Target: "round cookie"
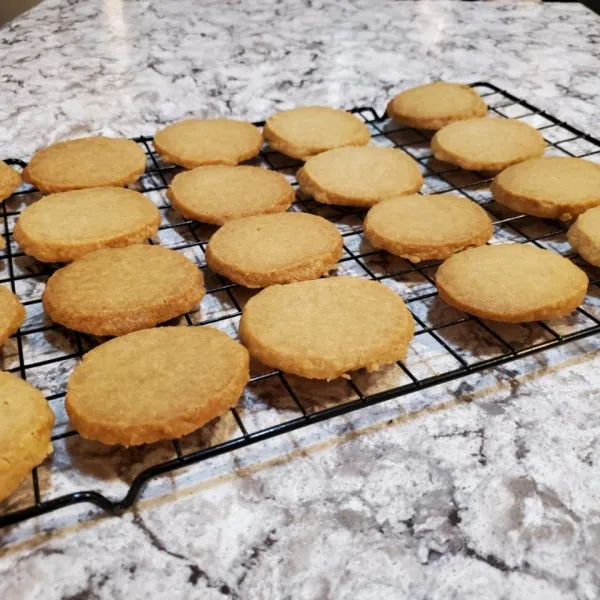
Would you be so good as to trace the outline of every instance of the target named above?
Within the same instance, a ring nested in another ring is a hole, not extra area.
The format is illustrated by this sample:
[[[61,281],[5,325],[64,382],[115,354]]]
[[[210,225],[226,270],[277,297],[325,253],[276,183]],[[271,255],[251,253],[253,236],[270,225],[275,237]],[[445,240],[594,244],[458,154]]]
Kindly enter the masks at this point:
[[[414,335],[414,320],[400,297],[383,284],[354,277],[335,277],[266,288],[248,301],[243,311],[239,331],[240,338],[251,354],[265,365],[304,377],[330,380],[362,367],[373,371],[386,364],[405,358],[408,343]]]
[[[136,245],[127,247],[97,250],[58,270],[48,280],[43,296],[43,308],[52,320],[71,329],[95,335],[108,335],[115,336],[150,327],[185,313],[197,304],[205,293],[202,273],[193,262],[178,252],[160,246],[144,245]]]
[[[493,235],[492,222],[486,211],[477,204],[463,197],[447,194],[437,195],[412,195],[386,200],[372,207],[364,220],[364,233],[374,247],[384,249],[393,254],[417,262],[434,259],[445,259],[457,252],[473,246],[485,244]]]
[[[76,139],[63,142],[59,142],[37,152],[33,157],[23,172],[23,179],[36,186],[43,194],[96,187],[124,186],[137,180],[145,170],[146,159],[144,151],[132,140],[102,137],[98,136]]]
[[[491,189],[495,200],[518,212],[545,218],[558,218],[562,220],[569,220],[592,207],[600,205],[600,166],[584,159],[565,157],[547,157],[528,160],[510,167],[498,174],[492,184]]]
[[[7,498],[19,485],[24,478],[52,452],[51,431],[54,424],[54,414],[42,393],[24,380],[6,372],[0,372],[0,500]]]
[[[477,118],[455,122],[439,130],[432,139],[431,148],[436,159],[470,170],[499,171],[511,165],[532,158],[540,157],[545,152],[545,141],[538,130],[520,121],[502,118]]]
[[[585,298],[588,282],[586,274],[569,260],[551,251],[520,244],[503,244],[469,249],[451,257],[439,267],[436,277],[436,284],[440,297],[453,307],[481,318],[515,323],[549,319],[565,316],[574,310]]]
[[[294,190],[285,177],[279,173],[259,167],[247,166],[232,167],[226,166],[207,166],[180,173],[174,178],[169,189],[168,196],[174,208],[185,217],[212,224],[221,225],[230,220],[254,215],[283,212],[291,205],[295,198]]]
[[[257,155],[262,147],[262,139],[261,132],[250,123],[231,119],[191,119],[175,123],[156,132],[153,142],[156,151],[160,154],[164,161],[176,164],[186,168],[192,168],[205,165],[229,165],[234,166]]]
[[[137,445],[180,437],[192,432],[236,405],[249,378],[249,356],[245,348],[221,331],[208,327],[161,327],[137,332],[104,343],[86,354],[69,379],[65,404],[68,415],[81,436],[108,444]]]
[[[337,204],[351,206],[370,207],[387,198],[414,193],[420,189],[423,183],[423,177],[416,162],[399,149],[370,146],[356,148],[351,147],[332,150],[308,159],[304,166],[297,173],[297,179],[301,189],[304,193],[313,197],[316,201],[327,204]]]
[[[409,89],[397,95],[388,103],[387,110],[388,115],[396,122],[412,127],[425,129],[438,130],[455,121],[485,116],[487,112],[486,104],[475,90],[467,85],[438,81]]]
[[[21,184],[21,175],[15,170],[3,161],[0,161],[0,202],[1,202],[8,198]]]
[[[251,288],[315,279],[329,272],[341,257],[343,248],[342,238],[335,225],[317,215],[295,212],[253,216],[228,222],[212,236],[207,246],[206,259],[208,267],[236,283]]]
[[[371,137],[367,126],[356,116],[343,110],[319,106],[305,106],[277,113],[267,120],[263,132],[264,138],[272,148],[288,156],[302,160],[331,149],[349,146],[363,146],[369,143]]]
[[[588,263],[596,266],[600,266],[600,206],[591,209],[580,215],[568,231],[567,237],[570,244]]]
[[[154,204],[140,193],[124,188],[96,188],[84,190],[78,190],[45,196],[25,209],[21,214],[14,229],[14,237],[25,253],[43,262],[70,262],[94,250],[110,247],[121,247],[142,243],[157,232],[160,222],[160,213]]]
[[[24,307],[15,295],[6,287],[0,285],[0,345],[4,344],[9,337],[17,331],[26,318],[26,312]]]

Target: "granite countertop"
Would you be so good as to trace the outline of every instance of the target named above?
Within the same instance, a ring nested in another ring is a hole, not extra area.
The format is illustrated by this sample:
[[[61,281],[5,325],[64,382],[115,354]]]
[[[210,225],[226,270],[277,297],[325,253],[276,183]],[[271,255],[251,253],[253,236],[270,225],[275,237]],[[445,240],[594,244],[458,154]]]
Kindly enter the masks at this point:
[[[416,393],[211,460],[151,484],[136,507],[120,517],[103,517],[80,506],[0,531],[0,595],[1,599],[168,598],[308,599],[593,598],[600,597],[600,417],[597,400],[599,345],[594,337],[463,380]],[[569,4],[293,0],[273,1],[49,0],[1,29],[0,156],[28,158],[36,148],[60,139],[94,133],[125,136],[152,134],[160,125],[191,116],[233,116],[257,121],[280,109],[308,103],[345,107],[371,105],[381,112],[390,96],[402,89],[437,78],[459,81],[490,81],[592,134],[600,101],[600,19],[581,5]],[[119,473],[114,490],[117,497],[130,480],[132,466],[144,464],[148,454],[160,459],[165,448],[124,450],[88,445],[85,450],[98,469]]]

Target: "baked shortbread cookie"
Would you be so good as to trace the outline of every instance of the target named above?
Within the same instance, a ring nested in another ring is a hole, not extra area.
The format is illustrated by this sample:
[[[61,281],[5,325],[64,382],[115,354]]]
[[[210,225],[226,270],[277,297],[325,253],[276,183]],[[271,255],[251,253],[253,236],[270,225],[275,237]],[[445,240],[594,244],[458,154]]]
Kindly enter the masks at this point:
[[[399,149],[370,146],[356,148],[341,148],[323,153],[308,159],[305,164],[297,173],[297,179],[302,191],[320,203],[353,206],[370,207],[387,198],[414,193],[420,189],[423,183],[423,179],[420,169],[415,161]]]
[[[71,329],[97,335],[117,336],[153,326],[185,313],[194,307],[205,294],[202,273],[193,262],[178,252],[161,246],[145,245],[135,245],[129,247],[97,250],[56,271],[48,280],[43,296],[44,310],[53,321]]]
[[[545,218],[557,218],[563,220],[569,220],[589,209],[600,204],[600,166],[584,159],[565,157],[547,157],[528,160],[510,167],[498,174],[492,184],[491,189],[495,200],[518,212]]]
[[[295,198],[294,190],[285,177],[279,173],[259,167],[247,166],[232,167],[224,166],[207,166],[180,173],[173,179],[168,195],[173,207],[185,217],[216,225],[221,225],[233,219],[255,215],[283,212],[291,205]]]
[[[142,194],[129,189],[112,187],[70,191],[46,196],[28,207],[21,213],[14,229],[14,237],[25,253],[43,262],[70,262],[94,250],[111,247],[121,247],[142,243],[157,233],[160,222],[160,213],[154,204]]]
[[[435,259],[444,259],[461,250],[486,243],[493,235],[492,222],[486,211],[474,202],[463,197],[447,194],[437,195],[412,195],[386,200],[372,207],[367,214],[363,227],[366,236],[374,247],[384,249],[393,254],[416,262]]]
[[[1,202],[8,198],[21,184],[21,175],[14,169],[3,161],[0,161],[0,202]]]
[[[317,215],[295,212],[247,217],[228,222],[211,237],[206,250],[206,259],[208,267],[236,283],[250,288],[265,287],[275,284],[282,284],[318,278],[332,270],[342,255],[343,247],[342,238],[335,225]]]
[[[462,84],[439,81],[408,89],[395,96],[388,104],[387,113],[396,122],[412,127],[425,129],[438,130],[455,121],[479,117],[484,117],[487,113],[487,107],[484,101],[473,88]]]
[[[568,231],[567,237],[570,244],[588,263],[596,266],[600,266],[600,206],[591,209],[580,215]]]
[[[451,257],[439,267],[436,277],[436,284],[440,297],[453,307],[481,318],[514,323],[549,319],[566,316],[581,304],[586,295],[588,280],[586,274],[569,260],[554,252],[521,244],[503,244],[468,249]]]
[[[250,123],[231,119],[191,119],[175,123],[156,132],[153,142],[156,150],[166,162],[174,163],[186,168],[192,168],[205,165],[229,165],[234,166],[257,155],[262,147],[262,137],[260,131]]]
[[[69,378],[65,404],[68,415],[81,436],[108,444],[137,445],[175,438],[192,432],[236,405],[249,378],[249,356],[245,348],[221,331],[208,327],[161,327],[136,332],[109,341],[88,352]]]
[[[369,143],[371,137],[367,126],[356,116],[343,110],[319,106],[305,106],[277,113],[268,119],[263,130],[264,137],[272,148],[288,156],[302,160],[331,149],[349,146],[363,146]]]
[[[431,148],[436,159],[470,170],[499,171],[527,159],[541,157],[545,149],[545,141],[538,130],[520,121],[502,118],[477,118],[455,122],[439,130],[432,139]]]
[[[24,321],[26,317],[26,312],[24,307],[18,299],[16,295],[11,292],[7,287],[0,286],[0,345],[4,344],[9,337],[17,331]]]
[[[54,424],[54,414],[42,393],[24,380],[6,372],[0,372],[0,500],[7,498],[19,485],[24,478],[52,452],[51,431]]]
[[[244,308],[240,324],[239,335],[250,354],[267,366],[304,377],[330,380],[362,367],[372,372],[385,364],[392,363],[405,357],[408,344],[414,333],[414,324],[412,316],[399,296],[381,283],[353,277],[335,277],[266,288],[248,301]]]
[[[144,151],[132,140],[103,137],[97,136],[59,142],[37,152],[33,157],[23,172],[23,178],[34,185],[44,194],[96,187],[125,186],[136,181],[145,170],[146,160]]]

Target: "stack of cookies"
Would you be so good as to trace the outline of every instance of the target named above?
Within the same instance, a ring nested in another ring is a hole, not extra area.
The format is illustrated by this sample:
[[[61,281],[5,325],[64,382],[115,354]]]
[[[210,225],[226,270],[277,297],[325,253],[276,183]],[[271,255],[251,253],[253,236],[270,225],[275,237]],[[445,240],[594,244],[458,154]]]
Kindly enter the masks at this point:
[[[364,233],[374,247],[411,261],[444,261],[436,276],[440,297],[452,306],[481,318],[517,322],[565,316],[581,303],[587,290],[587,276],[568,260],[546,250],[518,244],[486,245],[494,234],[489,213],[472,201],[458,195],[419,195],[424,180],[418,163],[400,149],[370,145],[370,131],[360,119],[346,111],[309,105],[277,113],[267,120],[262,132],[253,125],[231,119],[185,120],[156,132],[153,146],[163,161],[180,167],[166,194],[174,209],[187,218],[219,227],[204,251],[209,269],[246,288],[265,288],[246,302],[238,329],[241,344],[211,327],[154,327],[194,309],[205,295],[202,271],[180,252],[144,242],[154,237],[162,220],[156,206],[142,194],[127,188],[145,171],[146,155],[133,141],[99,137],[60,142],[35,154],[22,176],[46,195],[23,211],[14,228],[14,239],[25,253],[43,262],[64,264],[49,278],[43,297],[44,310],[53,321],[74,330],[98,336],[115,336],[86,354],[69,379],[65,409],[81,436],[108,444],[135,445],[186,435],[236,405],[249,379],[249,356],[271,367],[307,378],[331,380],[358,369],[374,370],[404,358],[415,330],[412,315],[398,294],[380,283],[353,277],[328,277],[343,254],[343,239],[335,225],[318,215],[289,211],[296,193],[285,175],[258,166],[238,165],[258,155],[265,140],[272,149],[303,162],[296,176],[301,191],[318,203],[365,208]],[[430,142],[435,157],[464,169],[498,173],[491,187],[496,200],[514,210],[546,218],[571,219],[580,215],[569,232],[569,242],[591,263],[600,265],[600,166],[578,159],[542,158],[546,144],[538,131],[519,121],[489,118],[482,98],[471,87],[438,81],[402,92],[389,102],[387,114],[402,125],[437,131]],[[0,419],[0,456],[10,467],[0,473],[0,499],[12,492],[26,473],[49,453],[53,415],[39,392],[16,377],[2,373],[0,392],[6,398]],[[0,344],[18,330],[26,311],[13,293],[0,286]],[[0,202],[21,184],[21,175],[0,161]],[[26,448],[16,459],[13,448]]]

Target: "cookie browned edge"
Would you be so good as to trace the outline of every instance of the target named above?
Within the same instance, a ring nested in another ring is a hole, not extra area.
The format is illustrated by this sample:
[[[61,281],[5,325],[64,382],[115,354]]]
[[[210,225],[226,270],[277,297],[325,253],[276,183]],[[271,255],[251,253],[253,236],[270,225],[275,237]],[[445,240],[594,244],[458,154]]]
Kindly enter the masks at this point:
[[[6,165],[14,174],[14,176],[11,176],[12,181],[8,182],[4,189],[0,190],[0,203],[10,197],[16,189],[20,186],[22,182],[22,175],[10,166],[10,165]]]
[[[167,197],[173,207],[183,216],[188,219],[192,219],[200,222],[220,226],[233,219],[262,214],[270,214],[284,212],[291,206],[295,199],[295,191],[290,185],[287,194],[276,204],[257,213],[237,212],[229,212],[219,217],[206,213],[202,213],[189,210],[178,201],[171,187],[167,190]]]
[[[313,181],[307,173],[303,166],[296,172],[296,178],[302,192],[311,197],[319,203],[326,204],[361,207],[366,208],[371,207],[387,198],[367,200],[363,200],[355,198],[349,198],[346,196],[325,190]],[[414,194],[420,190],[423,184],[423,177],[418,168],[419,167],[415,167],[415,173],[418,173],[417,182],[411,187],[401,193],[393,194],[398,196]]]
[[[592,265],[596,266],[600,266],[600,244],[588,235],[579,225],[579,220],[577,220],[569,229],[567,233],[567,240],[574,250],[580,254],[582,258]]]
[[[394,110],[394,101],[398,94],[388,102],[386,109],[387,115],[395,122],[414,128],[421,129],[438,130],[450,124],[458,121],[486,116],[488,111],[488,107],[485,102],[478,93],[469,86],[463,85],[461,87],[470,92],[480,101],[479,105],[474,107],[470,113],[459,116],[451,116],[443,118],[413,118],[402,114]]]
[[[371,136],[365,125],[365,133],[364,137],[355,141],[335,147],[312,151],[309,149],[296,146],[286,141],[276,134],[267,122],[263,129],[263,134],[264,140],[268,142],[271,148],[285,155],[299,160],[304,161],[313,156],[329,150],[344,147],[361,147],[366,145],[370,142]]]
[[[329,254],[306,260],[297,261],[293,264],[265,273],[249,273],[230,264],[219,260],[214,254],[209,241],[205,254],[207,265],[212,270],[238,284],[248,288],[262,288],[277,284],[283,284],[315,279],[330,272],[342,256],[343,252],[343,243],[341,235],[335,247]]]
[[[20,484],[34,468],[42,463],[44,459],[52,453],[51,433],[55,420],[54,413],[47,404],[47,418],[45,422],[40,421],[23,442],[12,449],[14,453],[9,456],[10,467],[0,477],[0,502],[8,497],[18,488]],[[43,394],[37,390],[41,394],[43,399]]]
[[[20,225],[20,218],[16,223],[13,234],[14,239],[22,249],[26,255],[32,256],[41,262],[55,263],[66,263],[71,262],[93,251],[108,248],[120,248],[143,243],[157,233],[161,219],[160,214],[157,210],[155,222],[138,228],[135,232],[130,232],[116,237],[110,238],[102,242],[91,242],[84,244],[71,244],[67,243],[44,245],[43,240],[37,241],[29,238]]]
[[[8,328],[4,332],[0,332],[0,346],[2,345],[18,330],[25,320],[26,316],[26,310],[17,297],[11,292],[13,304],[16,310],[15,315]]]
[[[436,286],[440,298],[449,305],[462,311],[480,318],[485,319],[508,323],[517,323],[551,319],[566,316],[576,309],[585,299],[587,292],[587,285],[582,291],[568,299],[564,298],[557,302],[551,303],[534,310],[526,311],[508,316],[504,314],[486,309],[475,309],[470,305],[453,298],[451,294],[444,287],[443,282],[440,281],[439,276],[440,271],[443,267],[443,264],[438,271],[436,278]]]
[[[222,391],[220,396],[211,403],[211,410],[205,410],[198,408],[192,413],[169,420],[161,419],[151,424],[118,426],[113,423],[107,424],[87,422],[85,412],[79,414],[76,409],[72,406],[70,393],[68,385],[65,401],[66,411],[74,427],[82,437],[113,445],[118,444],[125,446],[131,446],[177,438],[192,433],[213,419],[222,414],[237,404],[250,377],[249,370],[249,354],[244,346],[237,344],[244,350],[243,357],[244,364],[237,375],[231,371],[231,377],[227,385]],[[82,358],[84,363],[89,353]]]
[[[182,167],[186,169],[191,169],[202,166],[212,166],[217,165],[232,166],[236,166],[240,163],[251,159],[259,154],[263,144],[263,136],[258,128],[248,122],[258,131],[259,135],[257,143],[254,147],[246,152],[239,153],[236,159],[226,160],[228,159],[220,159],[193,161],[179,158],[174,154],[170,153],[163,147],[160,146],[160,142],[154,139],[153,144],[155,149],[161,157],[164,162],[174,164]]]
[[[440,161],[449,163],[460,167],[465,170],[478,170],[492,173],[496,173],[505,169],[512,165],[520,163],[530,159],[541,157],[545,151],[545,142],[540,133],[541,145],[535,153],[532,152],[514,159],[491,163],[484,163],[471,160],[452,153],[447,151],[440,146],[436,132],[431,141],[431,149],[435,158]]]
[[[194,286],[184,294],[163,299],[161,303],[134,310],[130,309],[109,317],[99,315],[95,316],[81,316],[67,311],[63,311],[60,305],[60,298],[52,298],[52,279],[63,269],[60,269],[48,279],[42,298],[44,310],[53,321],[73,330],[100,336],[119,336],[142,329],[152,328],[156,325],[186,313],[194,307],[205,295],[205,290],[202,272],[197,268],[195,272],[196,282],[191,282]]]
[[[363,224],[363,230],[365,235],[373,247],[377,249],[382,249],[392,254],[409,260],[414,263],[416,263],[427,260],[443,260],[460,251],[485,244],[493,235],[493,225],[491,220],[488,216],[488,226],[485,231],[483,230],[476,235],[472,235],[456,242],[449,242],[444,245],[431,245],[391,241],[380,235],[374,230],[370,228],[369,221],[369,215],[368,212]]]
[[[347,364],[341,367],[337,366],[335,362],[327,359],[299,361],[292,357],[286,357],[278,352],[264,346],[252,335],[247,323],[246,308],[253,301],[252,297],[246,305],[241,317],[238,332],[240,339],[251,355],[265,365],[292,374],[307,378],[325,380],[329,381],[345,375],[349,372],[363,368],[370,372],[376,371],[384,365],[391,364],[406,357],[409,343],[414,336],[414,319],[404,303],[406,327],[402,332],[403,336],[397,336],[373,358],[372,362],[365,364],[363,360],[359,363]]]
[[[568,221],[590,209],[600,205],[600,191],[597,197],[586,202],[568,203],[563,203],[559,204],[509,192],[498,182],[496,177],[490,186],[490,190],[494,199],[499,203],[508,207],[517,212],[538,217],[563,220]]]

